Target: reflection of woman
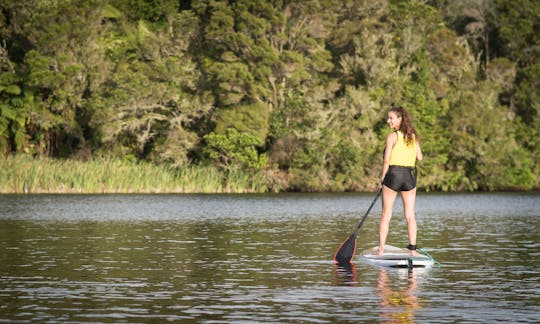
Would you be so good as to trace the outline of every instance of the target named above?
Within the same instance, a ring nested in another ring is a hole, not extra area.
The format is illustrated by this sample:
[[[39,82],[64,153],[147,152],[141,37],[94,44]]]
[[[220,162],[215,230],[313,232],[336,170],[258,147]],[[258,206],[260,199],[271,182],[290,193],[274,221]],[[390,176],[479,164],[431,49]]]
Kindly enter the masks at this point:
[[[379,273],[378,288],[378,294],[381,298],[381,315],[385,317],[384,323],[414,323],[415,311],[421,307],[415,292],[417,284],[413,271],[408,271],[408,284],[406,289],[396,290],[392,290],[389,285],[389,279],[386,270],[381,269]]]
[[[407,222],[409,241],[408,247],[413,255],[416,255],[416,242],[417,228],[414,209],[416,194],[416,187],[415,162],[423,158],[417,133],[405,108],[401,107],[393,107],[388,113],[388,117],[387,124],[394,130],[387,137],[382,170],[382,197],[383,203],[381,219],[379,227],[379,255],[383,254],[393,208],[398,192],[401,192],[404,210],[404,214]]]

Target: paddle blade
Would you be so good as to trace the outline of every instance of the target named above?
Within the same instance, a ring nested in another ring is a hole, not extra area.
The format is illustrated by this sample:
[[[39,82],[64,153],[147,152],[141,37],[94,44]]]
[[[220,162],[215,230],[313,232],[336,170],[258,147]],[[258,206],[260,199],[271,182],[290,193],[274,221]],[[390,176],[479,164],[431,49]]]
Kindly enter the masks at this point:
[[[356,241],[357,231],[348,237],[338,248],[334,257],[334,261],[338,264],[344,265],[349,264],[351,260],[354,256],[356,249]]]

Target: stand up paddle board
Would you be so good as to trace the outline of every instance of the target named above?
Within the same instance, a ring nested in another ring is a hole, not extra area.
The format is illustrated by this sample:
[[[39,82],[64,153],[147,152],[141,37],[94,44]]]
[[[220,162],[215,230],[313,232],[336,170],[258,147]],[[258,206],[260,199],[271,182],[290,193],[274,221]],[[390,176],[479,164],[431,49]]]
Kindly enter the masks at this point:
[[[389,245],[385,245],[384,255],[377,255],[378,250],[377,246],[362,252],[359,259],[364,262],[380,266],[388,267],[412,268],[417,267],[430,267],[434,265],[435,261],[431,256],[424,254],[419,250],[417,256],[412,256],[410,250]]]

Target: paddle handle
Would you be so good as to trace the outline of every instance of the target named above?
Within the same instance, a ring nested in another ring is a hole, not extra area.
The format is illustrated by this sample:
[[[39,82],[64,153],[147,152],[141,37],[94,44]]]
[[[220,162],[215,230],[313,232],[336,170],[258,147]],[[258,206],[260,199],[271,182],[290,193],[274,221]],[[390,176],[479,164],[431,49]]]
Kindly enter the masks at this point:
[[[363,224],[369,213],[373,207],[378,198],[381,194],[382,190],[382,186],[381,186],[378,191],[377,194],[371,204],[367,210],[365,214],[358,225],[355,231],[355,233],[356,235],[360,228]]]

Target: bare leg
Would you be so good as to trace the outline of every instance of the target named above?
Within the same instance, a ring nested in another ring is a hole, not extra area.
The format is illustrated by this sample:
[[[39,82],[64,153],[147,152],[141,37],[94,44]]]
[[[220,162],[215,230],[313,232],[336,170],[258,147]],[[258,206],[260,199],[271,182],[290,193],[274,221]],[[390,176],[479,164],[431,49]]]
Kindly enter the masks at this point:
[[[383,204],[380,224],[379,225],[379,248],[378,255],[382,255],[384,252],[384,247],[388,233],[389,229],[390,219],[391,221],[393,207],[397,196],[397,192],[383,185],[382,194],[382,200]]]
[[[409,239],[409,243],[416,246],[417,230],[417,225],[415,215],[415,206],[416,192],[416,188],[409,191],[405,191],[401,192],[402,202],[403,200],[404,213],[407,223],[408,235]],[[415,255],[419,254],[415,251],[411,251],[411,254]]]

